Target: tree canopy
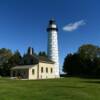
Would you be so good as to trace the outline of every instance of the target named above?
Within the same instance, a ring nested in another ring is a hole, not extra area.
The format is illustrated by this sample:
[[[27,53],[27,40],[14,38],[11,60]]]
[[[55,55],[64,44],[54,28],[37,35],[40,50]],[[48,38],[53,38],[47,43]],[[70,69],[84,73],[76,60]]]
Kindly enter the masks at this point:
[[[26,65],[37,64],[38,62],[37,56],[35,52],[34,52],[32,47],[32,52],[29,50],[31,50],[30,47],[29,47],[27,51],[27,53],[22,56],[21,55],[21,54],[17,49],[13,54],[12,51],[9,49],[4,48],[0,49],[0,75],[3,76],[10,76],[10,69],[15,66],[20,65]],[[30,53],[30,51],[31,52],[31,56]]]
[[[20,64],[25,65],[37,64],[38,62],[37,54],[34,52],[33,48],[29,47],[27,50],[27,51],[26,55],[25,53],[22,59],[22,63]],[[32,50],[32,51],[31,52],[31,50]]]
[[[38,55],[41,56],[47,57],[47,55],[45,51],[40,51]]]
[[[100,48],[97,46],[90,44],[85,44],[87,45],[83,45],[80,47],[79,48],[77,53],[79,54],[81,58],[87,59],[91,59],[91,60],[97,57],[100,57]]]
[[[63,71],[68,74],[70,75],[77,76],[91,76],[100,77],[100,48],[97,46],[90,44],[86,44],[88,45],[83,45],[80,47],[79,48],[77,52],[73,54],[68,54],[65,58],[63,66]]]
[[[0,49],[0,64],[3,64],[4,62],[8,62],[9,58],[11,58],[11,57],[13,54],[11,50],[9,49],[4,48]]]

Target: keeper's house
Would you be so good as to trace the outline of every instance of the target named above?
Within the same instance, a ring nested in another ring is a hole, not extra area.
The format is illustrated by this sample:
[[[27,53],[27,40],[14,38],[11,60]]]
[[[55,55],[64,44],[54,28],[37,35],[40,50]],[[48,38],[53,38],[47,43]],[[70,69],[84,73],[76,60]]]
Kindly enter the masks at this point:
[[[45,57],[41,57],[40,56],[39,61],[37,64],[33,65],[26,65],[13,67],[11,70],[11,77],[19,78],[24,79],[44,79],[51,78],[55,78],[55,75],[54,62]]]

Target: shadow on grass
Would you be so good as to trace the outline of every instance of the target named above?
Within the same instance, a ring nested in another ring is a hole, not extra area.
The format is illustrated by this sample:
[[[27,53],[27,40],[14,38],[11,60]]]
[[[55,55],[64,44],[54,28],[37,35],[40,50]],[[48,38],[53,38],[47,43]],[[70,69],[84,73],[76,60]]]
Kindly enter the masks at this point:
[[[78,88],[76,89],[80,88],[78,89],[83,88],[84,88],[86,87],[78,86],[55,86],[53,87],[60,88]]]
[[[100,80],[95,81],[97,80],[90,80],[86,81],[82,81],[86,83],[91,83],[100,84]]]
[[[69,77],[70,79],[70,77],[84,79],[80,82],[91,83],[100,84],[100,75],[99,77],[95,76],[94,77],[92,76],[66,76],[67,79]],[[86,79],[86,80],[85,81],[85,79]]]

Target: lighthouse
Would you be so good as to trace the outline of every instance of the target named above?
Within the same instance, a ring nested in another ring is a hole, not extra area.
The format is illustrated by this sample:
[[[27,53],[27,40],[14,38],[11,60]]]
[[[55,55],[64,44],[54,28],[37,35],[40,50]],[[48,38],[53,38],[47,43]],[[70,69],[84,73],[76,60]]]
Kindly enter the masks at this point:
[[[59,68],[59,57],[58,44],[58,29],[56,23],[54,19],[51,19],[49,22],[48,29],[47,27],[48,37],[48,44],[47,53],[50,60],[54,61],[54,66],[55,68],[54,69],[55,77],[58,78],[60,77]]]

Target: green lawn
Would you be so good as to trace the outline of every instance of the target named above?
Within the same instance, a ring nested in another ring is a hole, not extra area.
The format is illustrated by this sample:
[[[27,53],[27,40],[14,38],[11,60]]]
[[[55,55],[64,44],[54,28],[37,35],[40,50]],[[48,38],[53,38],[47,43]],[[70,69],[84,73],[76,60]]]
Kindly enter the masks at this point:
[[[14,80],[3,78],[1,78],[0,81],[0,100],[100,100],[100,80],[88,79],[72,78],[53,79],[51,80]]]

